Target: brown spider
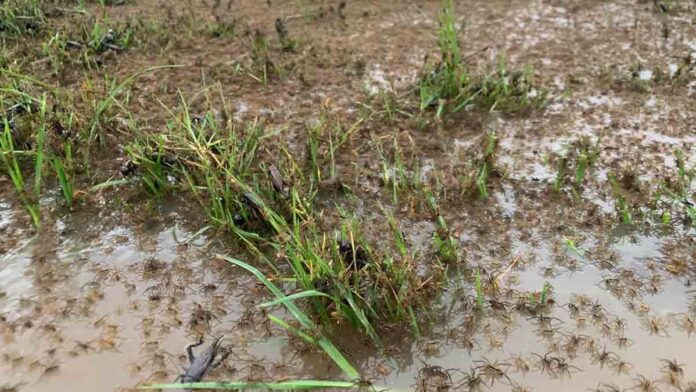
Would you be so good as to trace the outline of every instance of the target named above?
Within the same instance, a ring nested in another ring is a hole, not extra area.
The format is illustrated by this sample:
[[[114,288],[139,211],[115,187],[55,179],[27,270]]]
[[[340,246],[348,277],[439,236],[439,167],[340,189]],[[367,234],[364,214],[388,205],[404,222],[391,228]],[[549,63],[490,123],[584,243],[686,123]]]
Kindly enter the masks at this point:
[[[419,391],[439,391],[437,392],[449,391],[453,385],[451,376],[448,370],[446,370],[439,366],[431,366],[427,365],[419,370],[418,376],[419,384],[416,390]]]
[[[668,336],[666,330],[666,325],[665,321],[656,317],[647,317],[643,322],[646,327],[649,331],[651,335],[664,336]]]
[[[560,376],[562,381],[566,376],[571,378],[571,372],[576,371],[580,371],[583,370],[573,365],[568,364],[566,359],[558,357],[553,358],[555,370]]]
[[[489,381],[491,386],[500,378],[504,377],[511,381],[506,372],[507,369],[503,369],[500,367],[509,367],[510,365],[506,363],[502,363],[497,361],[491,363],[488,359],[484,358],[483,360],[474,361],[475,364],[480,364],[474,369],[480,370],[483,376]]]
[[[530,371],[530,366],[529,362],[525,358],[520,355],[516,355],[515,357],[514,355],[514,366],[517,371],[521,373],[525,374]]]
[[[660,392],[656,382],[648,379],[641,375],[634,379],[635,383],[633,390],[637,390],[641,392]]]
[[[619,374],[628,374],[632,366],[631,364],[625,361],[621,360],[617,360],[613,365],[614,370]]]
[[[536,365],[542,375],[544,372],[548,372],[550,374],[554,377],[557,377],[554,368],[554,358],[556,357],[549,356],[549,352],[543,356],[536,354],[531,355],[538,357],[538,361]]]
[[[606,345],[601,352],[597,352],[592,355],[592,363],[599,363],[601,368],[608,364],[611,365],[618,361],[620,357],[614,353],[606,351]]]
[[[465,386],[467,390],[473,392],[480,392],[485,384],[481,376],[477,371],[476,368],[472,368],[470,373],[464,375],[462,382],[458,386],[457,384],[457,389],[462,386]]]
[[[677,375],[681,377],[685,376],[684,375],[684,373],[683,364],[678,363],[676,360],[659,359],[664,365],[662,369],[664,373],[669,373]]]
[[[626,337],[621,334],[613,339],[615,344],[619,347],[619,348],[624,349],[631,345],[632,345],[633,341]]]

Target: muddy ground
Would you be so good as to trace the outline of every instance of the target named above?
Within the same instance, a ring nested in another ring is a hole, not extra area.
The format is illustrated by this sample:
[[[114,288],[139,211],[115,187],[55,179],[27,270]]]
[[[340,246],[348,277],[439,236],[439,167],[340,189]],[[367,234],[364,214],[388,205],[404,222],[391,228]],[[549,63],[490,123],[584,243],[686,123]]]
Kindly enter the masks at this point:
[[[437,57],[438,1],[173,1],[127,0],[121,5],[77,4],[63,2],[34,35],[3,36],[3,64],[54,87],[74,92],[74,109],[88,120],[89,102],[107,77],[119,80],[152,66],[178,65],[140,75],[110,119],[104,146],[92,153],[89,173],[77,180],[84,193],[71,212],[59,205],[57,186],[43,196],[44,228],[34,230],[5,173],[0,179],[0,391],[58,391],[132,390],[145,383],[173,381],[186,366],[185,345],[222,335],[232,354],[206,380],[280,381],[300,378],[341,379],[341,374],[322,353],[269,322],[266,311],[255,307],[270,298],[265,288],[252,277],[214,255],[223,253],[257,263],[229,233],[210,227],[205,214],[184,194],[151,200],[139,187],[126,186],[91,192],[90,186],[121,177],[126,145],[138,134],[165,132],[169,108],[180,107],[180,93],[194,113],[229,110],[237,121],[264,120],[271,144],[260,152],[264,161],[274,161],[274,143],[286,143],[291,154],[305,156],[304,125],[327,114],[345,124],[360,124],[336,157],[337,172],[351,193],[323,193],[316,208],[331,211],[337,205],[355,210],[371,243],[385,243],[389,235],[380,204],[393,210],[410,247],[423,259],[434,257],[432,219],[415,192],[402,191],[395,202],[391,188],[384,185],[375,143],[381,143],[393,159],[397,148],[411,171],[418,167],[424,183],[443,188],[440,208],[459,244],[463,270],[480,271],[494,283],[486,287],[484,308],[475,309],[475,288],[469,274],[454,274],[423,323],[420,337],[404,326],[382,326],[386,349],[378,350],[357,332],[339,325],[330,335],[370,383],[399,390],[581,391],[585,390],[696,391],[696,287],[696,229],[682,209],[672,213],[666,223],[649,215],[631,224],[622,223],[608,176],[615,172],[625,187],[627,200],[638,209],[649,210],[655,189],[676,175],[675,149],[683,150],[687,169],[696,166],[696,79],[692,71],[679,84],[665,76],[685,59],[696,61],[696,4],[688,1],[455,1],[464,53],[471,69],[488,70],[502,52],[513,66],[533,65],[536,80],[550,90],[546,107],[521,113],[462,112],[437,120],[431,110],[419,111],[416,86],[425,64]],[[136,25],[133,42],[126,50],[109,50],[86,62],[68,49],[58,66],[41,46],[57,30],[72,38],[91,17]],[[498,135],[497,174],[490,182],[488,199],[459,192],[456,178],[480,151],[488,131]],[[554,158],[584,137],[599,146],[598,158],[581,186],[552,191],[557,172]],[[254,36],[266,36],[273,70],[264,85],[258,73],[247,72]],[[550,312],[538,316],[517,305],[526,292],[536,296],[548,283]],[[282,18],[295,47],[284,51],[274,24]],[[398,111],[384,116],[389,99]],[[687,189],[693,201],[696,186]]]

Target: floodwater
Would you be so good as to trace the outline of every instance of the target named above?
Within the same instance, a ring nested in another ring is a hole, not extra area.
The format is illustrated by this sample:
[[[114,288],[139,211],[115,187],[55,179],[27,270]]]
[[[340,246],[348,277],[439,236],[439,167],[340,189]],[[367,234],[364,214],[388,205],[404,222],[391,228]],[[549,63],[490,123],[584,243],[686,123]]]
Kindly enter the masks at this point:
[[[393,208],[409,244],[425,258],[433,256],[430,214],[408,208],[412,196],[405,195],[393,206],[391,190],[380,185],[381,163],[372,152],[371,135],[387,144],[397,137],[405,156],[414,157],[426,183],[440,174],[446,187],[464,163],[478,152],[488,130],[498,135],[500,175],[491,182],[491,196],[485,201],[451,192],[442,205],[444,216],[460,242],[465,264],[453,271],[446,291],[433,307],[421,334],[385,331],[386,348],[382,352],[339,328],[334,337],[338,346],[372,384],[398,390],[583,391],[592,389],[696,391],[696,229],[674,215],[674,224],[621,225],[607,180],[610,172],[633,174],[641,184],[631,197],[646,203],[644,190],[675,174],[674,148],[683,149],[688,168],[696,166],[696,82],[693,77],[682,84],[655,83],[644,90],[638,83],[653,81],[655,73],[631,77],[631,63],[672,70],[679,59],[696,57],[696,29],[693,3],[677,1],[674,13],[657,13],[650,1],[456,1],[469,56],[472,68],[484,67],[505,51],[511,64],[532,64],[540,79],[552,88],[553,99],[542,112],[510,116],[490,113],[455,116],[420,131],[406,118],[361,130],[348,151],[336,157],[338,169],[347,179],[358,202],[322,199],[327,208],[344,203],[359,213],[369,238],[379,241],[386,231],[376,201]],[[3,179],[0,204],[0,391],[128,391],[147,383],[173,381],[187,366],[185,347],[203,334],[208,342],[221,334],[232,355],[205,380],[281,381],[300,378],[340,379],[341,374],[320,352],[272,325],[259,304],[269,299],[265,287],[215,254],[249,257],[231,243],[229,234],[208,230],[202,212],[190,212],[190,202],[168,199],[131,212],[116,202],[95,197],[96,203],[68,215],[56,210],[38,235],[30,230],[25,213]],[[112,71],[124,75],[153,65],[174,62],[185,66],[140,79],[131,112],[153,130],[164,126],[167,115],[151,97],[161,92],[164,103],[177,101],[176,89],[193,95],[202,88],[202,79],[217,80],[237,119],[265,118],[269,129],[294,147],[303,134],[302,123],[319,118],[322,105],[347,118],[364,108],[360,103],[386,92],[401,93],[416,81],[425,55],[435,51],[438,1],[405,1],[397,8],[392,2],[348,1],[340,17],[334,2],[319,2],[327,15],[304,23],[302,1],[267,6],[255,1],[226,2],[218,9],[202,2],[190,10],[156,1],[127,1],[125,6],[108,8],[112,18],[136,16],[157,21],[166,11],[178,17],[190,14],[208,21],[236,21],[272,35],[275,17],[288,17],[291,36],[302,37],[301,51],[289,59],[294,73],[263,86],[245,76],[239,78],[230,71],[248,47],[219,38],[183,35],[178,24],[166,31],[183,36],[156,50],[124,52]],[[557,171],[548,158],[565,151],[582,136],[601,141],[600,157],[579,192],[558,194],[549,190]],[[482,310],[477,308],[470,272],[476,270],[497,283],[487,286]],[[549,302],[540,309],[527,309],[530,297],[539,298],[546,284]],[[668,371],[668,361],[676,361],[681,372]],[[117,171],[121,162],[114,158],[108,177]]]

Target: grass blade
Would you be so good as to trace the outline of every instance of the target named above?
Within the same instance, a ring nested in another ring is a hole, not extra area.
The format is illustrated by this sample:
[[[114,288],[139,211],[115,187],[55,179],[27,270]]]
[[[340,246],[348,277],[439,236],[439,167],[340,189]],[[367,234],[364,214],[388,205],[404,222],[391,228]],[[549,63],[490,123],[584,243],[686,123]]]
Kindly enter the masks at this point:
[[[340,389],[359,388],[358,384],[354,382],[314,380],[298,380],[296,381],[290,381],[274,383],[246,382],[242,381],[236,382],[210,382],[188,383],[157,384],[139,387],[139,389],[209,389],[228,390],[251,389],[276,390],[302,390],[321,389],[336,388]]]
[[[360,373],[354,368],[337,348],[326,337],[319,335],[317,338],[317,343],[341,369],[348,379],[355,380],[360,379]],[[266,278],[259,270],[248,264],[236,259],[222,255],[216,256],[248,271],[254,275],[279,299],[286,297],[280,289]],[[292,301],[287,301],[282,303],[302,326],[308,330],[316,331],[317,329],[308,316],[303,313]]]
[[[316,297],[320,296],[329,298],[333,298],[331,296],[325,293],[315,290],[309,290],[294,294],[272,301],[260,304],[257,307],[261,308],[274,306],[280,304],[285,304],[286,302],[290,302],[296,299],[311,297]]]

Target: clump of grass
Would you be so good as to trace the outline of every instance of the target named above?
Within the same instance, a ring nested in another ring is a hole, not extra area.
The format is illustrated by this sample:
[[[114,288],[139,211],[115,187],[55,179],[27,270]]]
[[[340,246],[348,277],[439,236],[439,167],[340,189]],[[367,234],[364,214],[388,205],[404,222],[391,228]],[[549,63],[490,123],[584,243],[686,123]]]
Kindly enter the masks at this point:
[[[43,176],[45,149],[46,127],[46,97],[39,100],[32,97],[32,99],[38,101],[40,107],[38,115],[38,124],[35,137],[35,151],[24,151],[16,149],[14,138],[10,126],[9,120],[4,117],[4,131],[0,138],[0,153],[5,172],[8,174],[15,188],[17,194],[30,215],[33,223],[36,228],[41,228],[41,219],[39,199],[41,195]],[[27,186],[18,158],[22,155],[34,156],[34,163],[33,184],[30,190]]]
[[[381,181],[383,186],[391,188],[392,194],[392,201],[396,205],[400,193],[407,190],[417,191],[421,189],[423,184],[421,180],[421,172],[420,168],[413,158],[410,163],[405,162],[399,143],[398,136],[395,134],[392,145],[392,156],[390,160],[382,144],[375,138],[373,138],[373,143],[382,167],[382,174]]]
[[[66,166],[60,158],[54,157],[52,162],[57,177],[59,182],[59,185],[67,205],[70,209],[72,207],[74,198],[74,177],[70,174],[66,168]],[[72,159],[70,149],[68,149],[67,151],[66,161],[70,162]]]
[[[415,258],[392,212],[384,208],[384,216],[392,233],[391,245],[384,249],[373,249],[364,241],[357,218],[348,212],[339,209],[340,234],[335,233],[335,227],[323,228],[325,217],[316,215],[312,207],[317,179],[325,174],[322,169],[331,158],[332,152],[345,141],[345,134],[353,131],[339,132],[340,126],[322,125],[321,137],[308,134],[309,158],[306,166],[314,173],[304,177],[297,172],[304,162],[296,162],[289,151],[284,160],[275,159],[271,181],[264,181],[259,178],[270,170],[259,170],[268,167],[256,153],[266,136],[262,122],[254,122],[246,125],[220,121],[210,112],[203,117],[190,115],[186,102],[182,99],[181,110],[168,125],[168,132],[158,137],[141,138],[127,149],[142,178],[160,179],[171,176],[178,180],[168,185],[168,191],[189,192],[207,213],[212,224],[227,229],[258,259],[266,263],[278,279],[290,282],[298,292],[325,294],[307,297],[307,308],[327,330],[337,323],[348,324],[367,335],[377,347],[382,345],[375,325],[408,322],[418,331],[417,309],[428,299],[424,292],[436,292],[442,275],[423,277],[415,269]],[[284,183],[282,172],[295,174],[291,186]],[[148,171],[149,164],[155,164],[155,170]],[[289,271],[289,277],[282,276],[281,271]],[[153,156],[167,157],[158,162]],[[170,164],[164,165],[165,159],[171,159]],[[144,187],[151,193],[149,184]]]
[[[0,2],[0,33],[11,35],[34,34],[43,22],[45,17],[39,0],[12,0]]]
[[[506,112],[516,112],[529,108],[542,107],[546,102],[546,91],[534,86],[532,67],[526,67],[521,71],[510,71],[507,66],[507,61],[501,56],[494,72],[481,76],[472,74],[464,60],[457,33],[455,13],[452,0],[443,0],[442,10],[439,19],[438,42],[441,54],[441,59],[434,69],[424,72],[419,85],[421,111],[431,106],[436,106],[436,117],[440,118],[446,112],[456,112],[463,109],[498,110]]]
[[[655,197],[655,208],[662,210],[661,217],[663,224],[671,224],[673,212],[676,216],[683,215],[685,222],[696,225],[696,206],[692,197],[693,193],[692,191],[694,179],[696,179],[696,168],[687,168],[683,150],[677,149],[674,153],[674,159],[676,167],[676,176],[669,176],[658,188]]]
[[[578,192],[585,181],[587,175],[587,171],[595,165],[599,157],[601,139],[598,139],[593,143],[587,136],[570,143],[565,153],[561,153],[556,156],[556,176],[552,184],[552,190],[555,192],[560,192],[566,184],[573,184],[573,192]]]
[[[435,247],[441,260],[446,263],[456,262],[458,258],[458,245],[457,240],[453,237],[451,232],[445,221],[433,196],[428,196],[428,203],[435,221],[436,226],[436,230],[433,236]]]
[[[548,296],[550,289],[550,284],[547,282],[545,282],[542,288],[540,295],[540,299],[539,301],[542,306],[547,304]]]
[[[476,270],[475,282],[476,300],[476,305],[479,310],[483,309],[484,303],[484,294],[482,282],[480,272],[479,270]]]
[[[108,50],[121,51],[127,48],[131,43],[133,35],[133,29],[128,25],[114,27],[110,27],[109,20],[91,19],[91,26],[84,27],[83,35],[85,38],[85,46],[94,53],[99,54]]]
[[[225,256],[218,256],[221,258],[252,273],[259,281],[263,283],[277,299],[273,301],[259,306],[264,307],[278,305],[283,305],[298,323],[300,327],[295,327],[273,315],[269,315],[269,319],[277,325],[301,338],[307,342],[323,350],[342,371],[347,381],[315,380],[297,380],[272,383],[254,382],[201,382],[197,383],[165,384],[147,385],[144,389],[175,389],[186,388],[229,389],[293,390],[306,390],[322,388],[335,389],[358,389],[362,387],[360,374],[333,343],[323,334],[321,329],[293,302],[298,299],[316,297],[327,297],[323,293],[316,291],[307,291],[288,296],[259,270],[252,266],[237,259]]]
[[[293,51],[299,44],[297,40],[290,38],[289,33],[287,27],[287,23],[285,19],[281,18],[277,18],[275,22],[275,28],[282,50],[287,51]]]
[[[633,218],[630,207],[626,199],[623,191],[614,173],[609,173],[608,178],[613,194],[616,203],[616,207],[621,219],[622,223],[627,224],[633,224]]]
[[[270,58],[269,51],[269,44],[264,34],[260,31],[256,30],[251,39],[251,63],[248,74],[253,78],[264,85],[268,83],[269,74],[274,70],[274,65]]]
[[[491,175],[496,174],[496,160],[498,145],[498,139],[495,132],[488,132],[484,141],[480,157],[475,160],[463,174],[459,178],[462,195],[464,194],[477,191],[480,198],[486,200],[489,196],[489,182]]]

